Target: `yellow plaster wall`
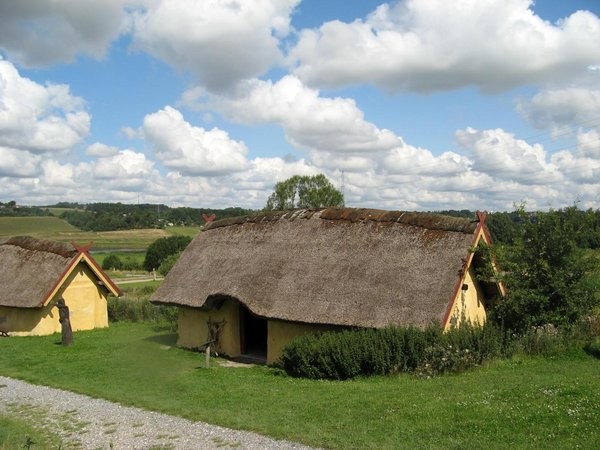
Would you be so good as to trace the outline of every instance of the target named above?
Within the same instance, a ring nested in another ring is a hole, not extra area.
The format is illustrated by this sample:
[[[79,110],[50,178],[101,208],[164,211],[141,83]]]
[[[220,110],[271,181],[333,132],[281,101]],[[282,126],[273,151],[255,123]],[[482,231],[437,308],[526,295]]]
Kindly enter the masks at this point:
[[[97,279],[95,275],[86,264],[80,263],[67,278],[64,290],[59,291],[59,295],[53,300],[57,300],[61,294],[70,310],[71,325],[74,331],[108,327],[107,298],[106,289],[96,283]]]
[[[460,289],[455,300],[453,309],[445,328],[446,330],[453,327],[460,326],[463,321],[468,321],[474,324],[483,324],[486,320],[486,314],[484,306],[484,297],[483,292],[479,284],[475,279],[474,269],[471,266],[465,276],[464,284],[468,286],[467,290]]]
[[[54,333],[61,330],[58,318],[58,310],[53,307],[55,303],[51,303],[41,308],[24,308],[6,307],[0,306],[0,317],[6,317],[0,327],[11,334],[17,336],[34,335],[45,335]]]
[[[231,300],[226,300],[220,308],[214,308],[209,311],[204,311],[198,308],[184,307],[179,307],[178,326],[178,338],[177,345],[186,348],[199,348],[204,346],[209,338],[208,323],[209,319],[215,322],[226,320],[220,334],[219,345],[218,351],[232,357],[240,356],[240,338],[239,303]]]
[[[220,352],[233,358],[241,355],[240,342],[239,302],[227,299],[219,309],[214,308],[208,311],[204,311],[198,308],[186,307],[179,307],[178,326],[178,338],[177,345],[186,348],[194,349],[202,347],[206,344],[209,335],[207,323],[209,319],[213,321],[226,321],[220,335]],[[268,320],[267,363],[275,363],[280,356],[283,348],[292,338],[315,332],[336,329],[332,326],[305,324],[273,320]]]
[[[56,302],[61,295],[64,299],[66,304],[69,308],[71,324],[73,331],[84,330],[108,326],[107,299],[106,289],[96,283],[96,277],[86,264],[80,262],[66,279],[53,299],[41,308],[26,308],[0,307],[0,317],[7,317],[0,327],[4,328],[12,335],[46,335],[61,331]]]
[[[312,324],[307,324],[274,320],[268,320],[268,327],[267,354],[267,363],[271,364],[277,361],[281,355],[284,346],[291,340],[296,337],[317,332],[331,331],[340,327]]]

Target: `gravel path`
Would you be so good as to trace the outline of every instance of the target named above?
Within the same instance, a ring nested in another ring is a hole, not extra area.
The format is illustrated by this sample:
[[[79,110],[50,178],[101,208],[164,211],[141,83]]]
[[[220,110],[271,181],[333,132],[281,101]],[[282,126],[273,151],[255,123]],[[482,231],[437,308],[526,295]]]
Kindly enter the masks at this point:
[[[59,434],[63,442],[62,448],[105,449],[212,449],[216,448],[257,449],[308,449],[308,447],[285,441],[279,441],[250,432],[238,431],[132,407],[127,407],[108,401],[43,386],[33,385],[22,381],[0,376],[0,412],[26,419],[33,424],[39,424]]]

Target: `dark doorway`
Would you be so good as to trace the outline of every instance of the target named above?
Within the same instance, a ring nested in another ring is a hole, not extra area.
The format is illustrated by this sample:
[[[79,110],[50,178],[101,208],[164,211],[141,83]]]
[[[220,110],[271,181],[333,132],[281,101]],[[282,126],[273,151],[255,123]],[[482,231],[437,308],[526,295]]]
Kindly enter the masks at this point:
[[[266,360],[267,354],[267,320],[256,316],[249,311],[246,307],[240,305],[240,336],[241,352],[243,356],[260,360]]]

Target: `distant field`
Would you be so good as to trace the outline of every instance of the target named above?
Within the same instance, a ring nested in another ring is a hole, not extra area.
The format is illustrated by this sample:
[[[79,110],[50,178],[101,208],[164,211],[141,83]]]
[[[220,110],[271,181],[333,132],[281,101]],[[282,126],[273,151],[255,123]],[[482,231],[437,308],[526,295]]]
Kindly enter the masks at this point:
[[[194,237],[199,233],[201,228],[199,227],[174,226],[174,227],[167,228],[166,230],[169,235],[181,235],[188,236],[193,238]]]
[[[44,208],[46,209],[53,215],[58,217],[62,214],[67,211],[74,211],[74,209],[72,208],[63,208],[51,207],[49,208]]]
[[[60,233],[68,233],[79,232],[79,230],[63,220],[56,217],[48,216],[42,217],[0,217],[0,236],[31,235],[44,235]]]
[[[173,227],[166,230],[157,229],[128,230],[100,232],[88,232],[79,230],[58,217],[0,217],[0,238],[4,238],[19,235],[28,235],[39,238],[55,240],[63,242],[75,242],[82,245],[93,241],[92,251],[105,250],[138,250],[143,251],[153,242],[157,239],[175,234],[182,235],[195,236],[199,231],[199,227]]]

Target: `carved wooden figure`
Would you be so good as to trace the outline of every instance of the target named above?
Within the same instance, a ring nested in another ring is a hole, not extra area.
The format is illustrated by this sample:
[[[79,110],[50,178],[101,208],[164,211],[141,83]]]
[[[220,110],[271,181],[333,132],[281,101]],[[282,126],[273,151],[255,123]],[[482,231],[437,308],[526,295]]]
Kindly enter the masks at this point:
[[[59,321],[61,324],[62,346],[71,346],[73,339],[72,328],[71,328],[69,308],[65,303],[64,299],[61,297],[57,302],[57,307],[59,311]]]

